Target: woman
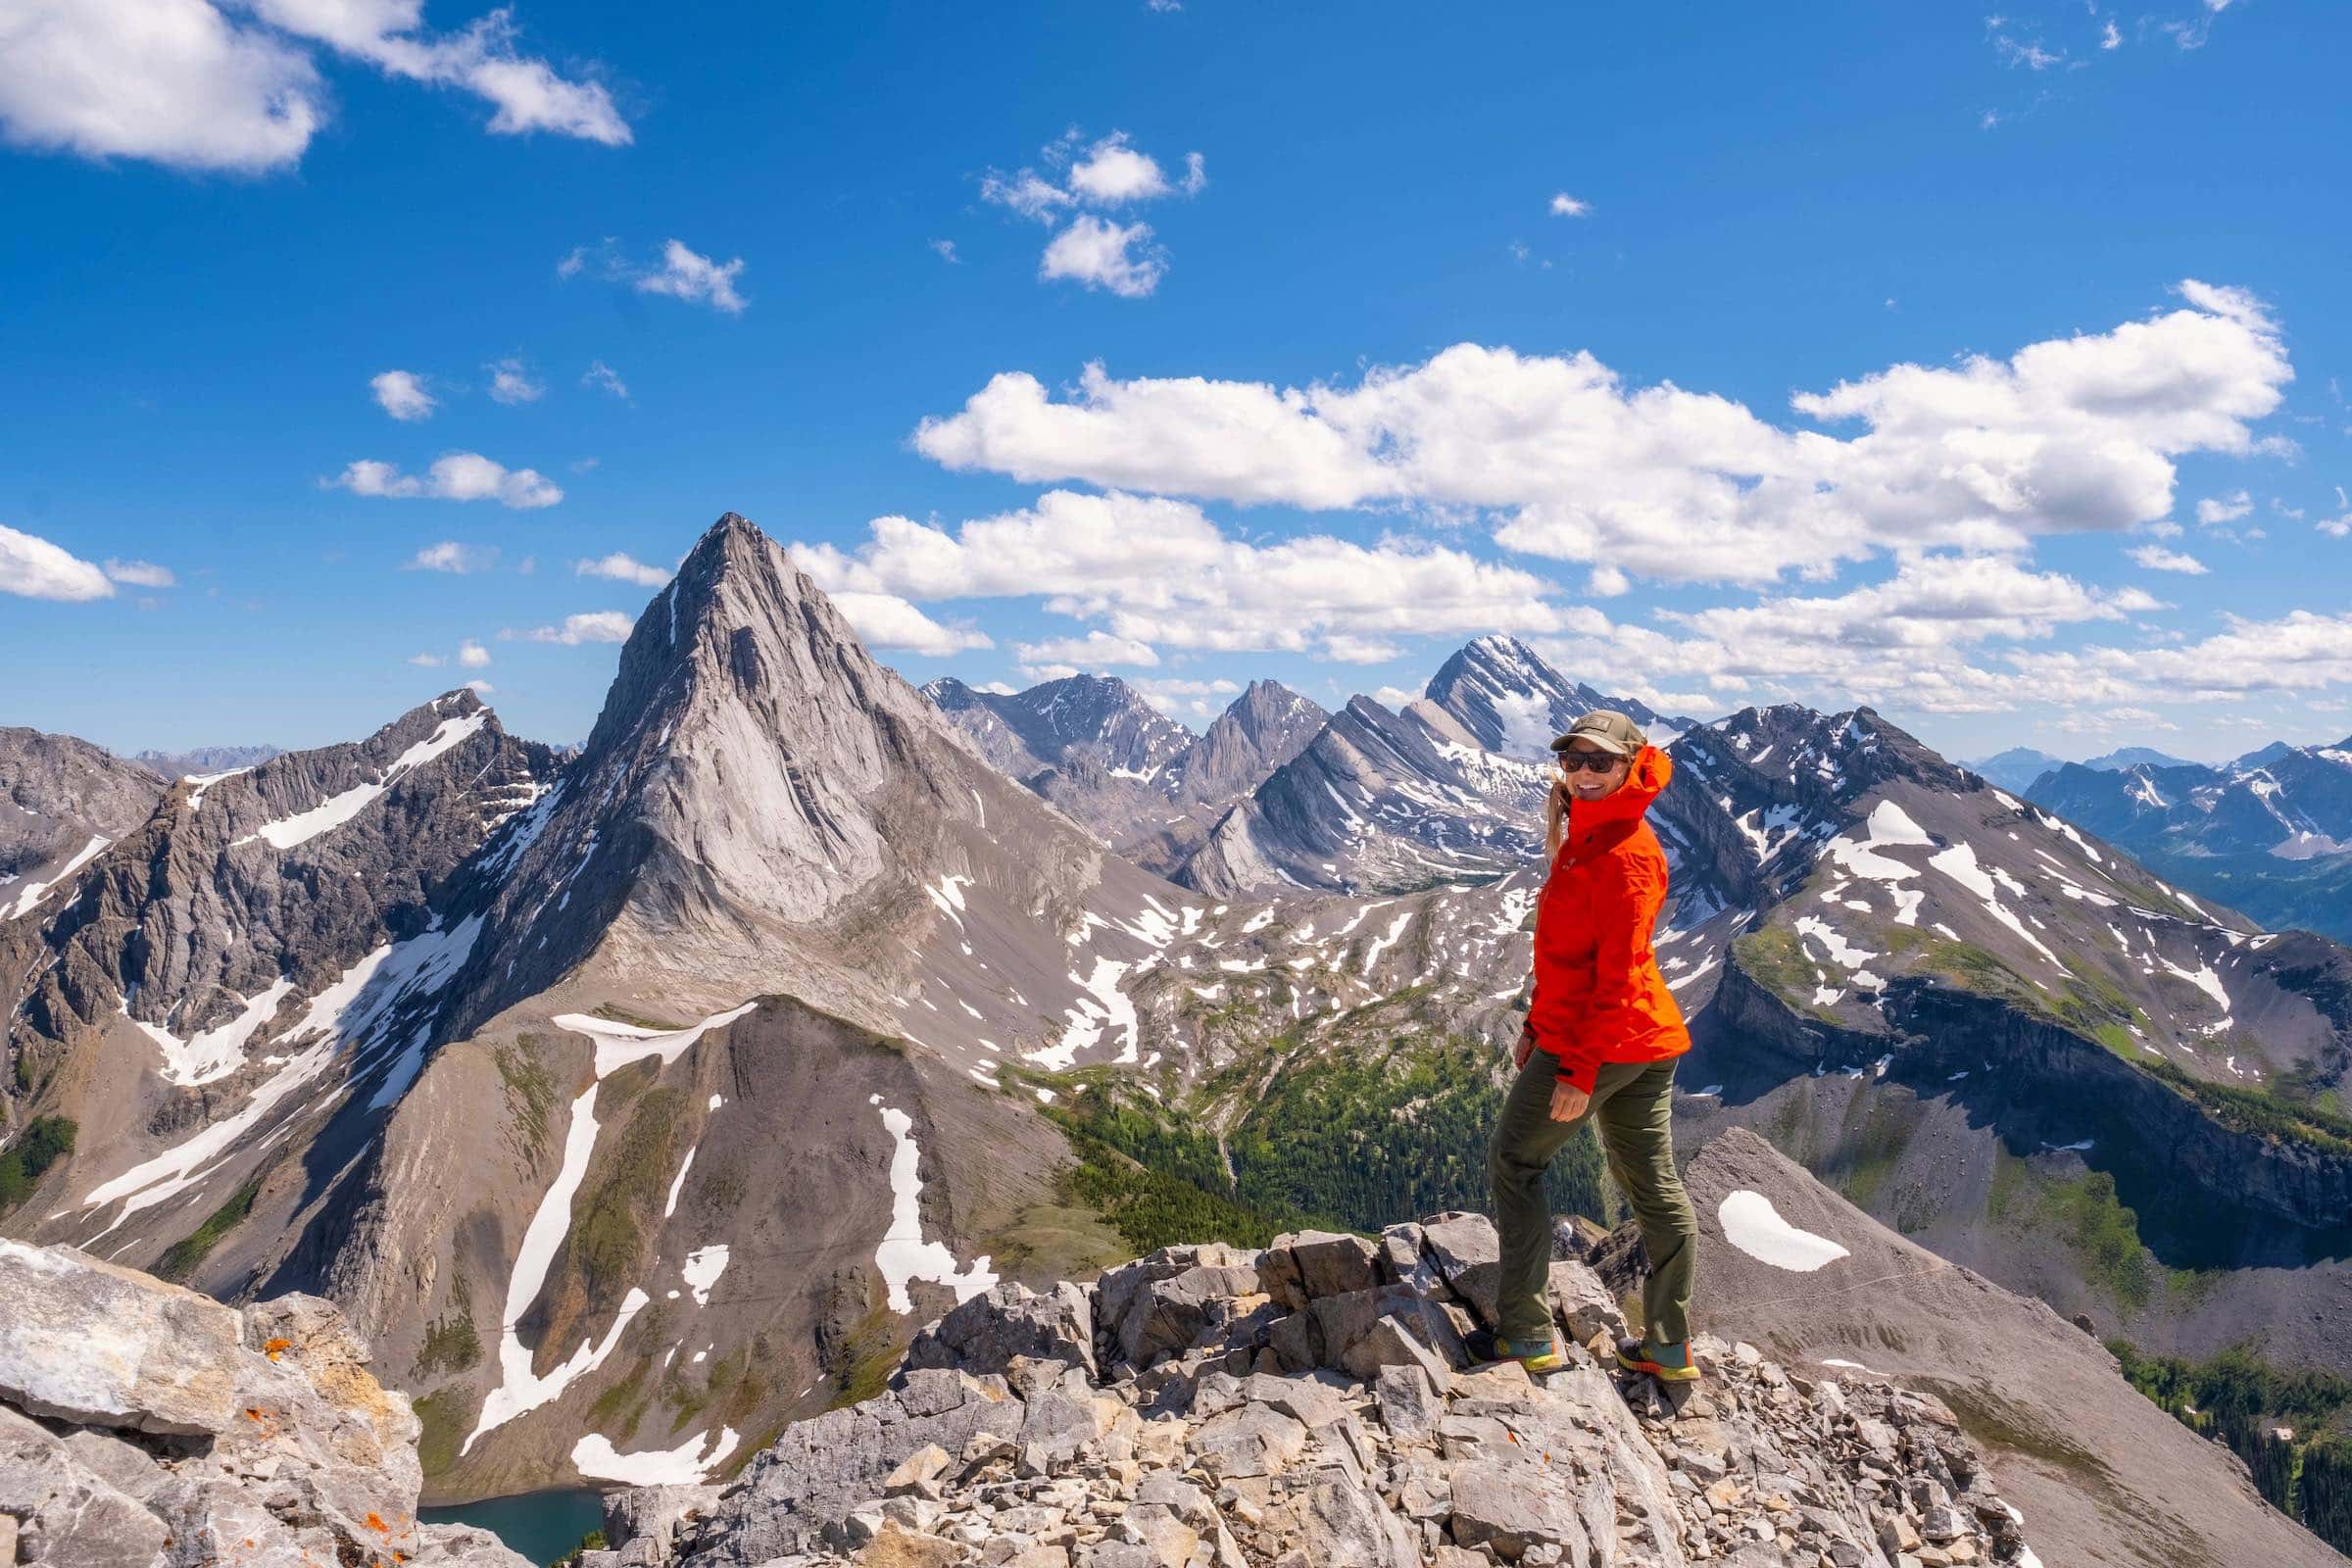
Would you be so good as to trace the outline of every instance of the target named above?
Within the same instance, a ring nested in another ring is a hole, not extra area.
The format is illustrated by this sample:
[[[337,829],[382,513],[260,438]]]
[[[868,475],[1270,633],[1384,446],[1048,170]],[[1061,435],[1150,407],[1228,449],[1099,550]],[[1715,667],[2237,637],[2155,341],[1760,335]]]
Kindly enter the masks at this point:
[[[1494,1352],[1541,1373],[1566,1364],[1554,1337],[1547,1288],[1553,1230],[1544,1180],[1547,1163],[1589,1116],[1596,1119],[1609,1170],[1638,1218],[1650,1270],[1643,1291],[1645,1333],[1618,1347],[1619,1366],[1678,1382],[1695,1380],[1688,1319],[1695,1252],[1695,1220],[1674,1161],[1669,1121],[1676,1058],[1690,1048],[1689,1033],[1652,954],[1651,933],[1667,893],[1667,861],[1643,812],[1669,782],[1671,761],[1625,713],[1595,710],[1579,718],[1552,746],[1563,767],[1547,806],[1547,847],[1552,864],[1539,903],[1534,950],[1535,993],[1515,1055],[1519,1071],[1503,1107],[1490,1154],[1490,1172],[1500,1241],[1501,1275]]]

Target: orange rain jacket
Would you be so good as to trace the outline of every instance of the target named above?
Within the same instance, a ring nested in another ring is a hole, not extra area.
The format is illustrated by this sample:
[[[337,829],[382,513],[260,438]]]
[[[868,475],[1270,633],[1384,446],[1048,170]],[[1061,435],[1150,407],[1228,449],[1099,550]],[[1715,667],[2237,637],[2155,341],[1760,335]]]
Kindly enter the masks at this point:
[[[1558,1058],[1558,1077],[1591,1094],[1600,1064],[1645,1062],[1673,1057],[1689,1050],[1690,1038],[1675,999],[1663,980],[1651,947],[1653,927],[1667,896],[1668,872],[1664,853],[1643,815],[1672,776],[1672,760],[1654,746],[1638,751],[1623,786],[1595,802],[1571,801],[1567,834],[1540,898],[1534,946],[1534,990],[1527,1026],[1539,1047]]]

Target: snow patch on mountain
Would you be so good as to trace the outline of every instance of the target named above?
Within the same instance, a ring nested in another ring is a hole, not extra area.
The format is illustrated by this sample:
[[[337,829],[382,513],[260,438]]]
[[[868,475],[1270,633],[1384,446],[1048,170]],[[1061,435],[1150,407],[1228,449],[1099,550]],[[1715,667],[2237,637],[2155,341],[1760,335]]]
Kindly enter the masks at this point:
[[[911,1135],[912,1119],[905,1111],[885,1104],[878,1108],[895,1145],[890,1173],[893,1195],[893,1215],[890,1227],[876,1252],[876,1264],[887,1281],[891,1310],[904,1314],[913,1309],[906,1286],[913,1279],[932,1281],[955,1291],[958,1303],[992,1288],[998,1281],[986,1253],[977,1257],[968,1269],[958,1269],[954,1252],[942,1243],[923,1241],[920,1213],[919,1149]]]
[[[1837,1242],[1796,1227],[1782,1216],[1768,1197],[1752,1190],[1741,1189],[1729,1193],[1718,1206],[1718,1218],[1726,1240],[1744,1253],[1770,1265],[1793,1272],[1814,1272],[1851,1253]]]
[[[490,710],[481,709],[461,718],[443,719],[430,736],[409,747],[393,761],[379,780],[359,785],[334,795],[309,810],[266,823],[254,833],[232,841],[233,846],[264,839],[277,849],[286,850],[349,821],[412,770],[440,756],[479,731],[490,717]]]
[[[739,1446],[740,1437],[732,1427],[722,1427],[715,1437],[706,1431],[690,1437],[673,1449],[619,1453],[605,1436],[592,1432],[580,1438],[570,1455],[574,1467],[585,1478],[615,1481],[634,1487],[698,1485],[705,1481]]]
[[[168,1083],[193,1088],[227,1076],[245,1065],[244,1048],[251,1036],[273,1016],[279,1004],[295,988],[292,979],[283,976],[252,998],[237,998],[243,1010],[229,1021],[182,1040],[164,1027],[129,1016],[129,999],[122,1002],[122,1009],[130,1022],[156,1044],[163,1056],[162,1075]]]
[[[27,915],[55,888],[65,883],[77,871],[109,847],[113,841],[102,835],[91,835],[87,842],[46,880],[29,882],[21,890],[13,904],[0,913],[0,920],[13,920]]]

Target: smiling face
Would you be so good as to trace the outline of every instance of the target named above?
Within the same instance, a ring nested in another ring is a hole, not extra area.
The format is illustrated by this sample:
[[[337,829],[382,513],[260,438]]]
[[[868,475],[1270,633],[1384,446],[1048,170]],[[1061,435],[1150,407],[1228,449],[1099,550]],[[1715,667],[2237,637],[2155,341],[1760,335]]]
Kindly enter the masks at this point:
[[[1567,789],[1575,800],[1595,801],[1607,796],[1623,785],[1628,774],[1631,758],[1612,754],[1581,738],[1571,742],[1561,759]],[[1593,764],[1602,762],[1607,765],[1595,768]]]

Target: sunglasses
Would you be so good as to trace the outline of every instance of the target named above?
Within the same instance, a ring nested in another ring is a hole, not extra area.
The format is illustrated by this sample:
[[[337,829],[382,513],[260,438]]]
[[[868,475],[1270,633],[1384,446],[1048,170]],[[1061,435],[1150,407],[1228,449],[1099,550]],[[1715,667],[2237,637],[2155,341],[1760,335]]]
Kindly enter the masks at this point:
[[[1556,755],[1564,772],[1571,774],[1581,771],[1606,773],[1626,760],[1623,757],[1605,753],[1563,752]]]

